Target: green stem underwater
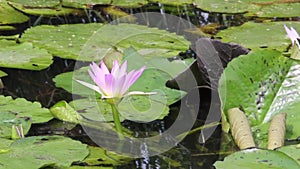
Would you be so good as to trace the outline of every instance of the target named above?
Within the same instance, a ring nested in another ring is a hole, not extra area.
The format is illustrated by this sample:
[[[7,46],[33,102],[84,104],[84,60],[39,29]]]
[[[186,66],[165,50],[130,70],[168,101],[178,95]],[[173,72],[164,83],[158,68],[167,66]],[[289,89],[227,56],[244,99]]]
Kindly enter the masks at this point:
[[[121,124],[119,116],[119,113],[117,109],[115,104],[111,104],[111,105],[113,116],[115,127],[116,130],[118,134],[120,140],[124,140],[124,137]]]

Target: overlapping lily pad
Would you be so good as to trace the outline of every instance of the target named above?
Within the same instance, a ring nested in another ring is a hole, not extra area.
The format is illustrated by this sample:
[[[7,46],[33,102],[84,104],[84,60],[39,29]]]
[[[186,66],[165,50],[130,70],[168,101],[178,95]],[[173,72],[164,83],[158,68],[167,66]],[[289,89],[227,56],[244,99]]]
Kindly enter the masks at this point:
[[[234,168],[245,169],[261,168],[276,169],[281,169],[300,168],[300,165],[297,163],[298,162],[286,154],[279,151],[267,150],[253,149],[249,149],[234,153],[226,157],[225,157],[224,161],[218,161],[213,165],[218,169],[230,169]]]
[[[8,74],[0,70],[0,77],[8,76],[6,75]]]
[[[31,125],[31,121],[30,118],[21,116],[17,113],[13,112],[6,111],[8,112],[1,112],[0,115],[0,137],[5,138],[9,138],[14,137],[12,133],[16,130],[18,129],[19,131],[23,130],[23,134],[26,135],[29,130]]]
[[[46,49],[53,54],[60,57],[65,58],[89,61],[100,60],[110,51],[116,48],[121,51],[132,46],[145,57],[165,57],[176,56],[179,52],[187,50],[189,47],[190,43],[181,36],[166,31],[139,25],[131,24],[108,25],[96,24],[75,24],[73,25],[49,26],[38,26],[27,30],[21,39],[22,42],[32,42],[35,46]]]
[[[246,0],[242,1],[238,0],[229,0],[231,1],[226,0],[225,1],[215,0],[209,1],[203,0],[193,2],[197,5],[197,7],[210,12],[225,13],[246,13],[249,15],[253,15],[261,17],[298,17],[300,13],[299,12],[298,8],[299,10],[300,5],[299,1],[284,1],[264,0],[256,1]]]
[[[225,30],[219,32],[216,37],[222,38],[222,41],[229,42],[234,42],[251,49],[264,48],[276,49],[282,51],[286,50],[291,42],[287,36],[283,26],[285,23],[288,27],[293,26],[296,30],[300,30],[300,23],[296,22],[278,22],[258,23],[248,22],[238,27],[232,27]]]
[[[40,168],[48,166],[64,167],[68,167],[75,161],[79,161],[84,159],[89,153],[87,146],[79,142],[66,137],[58,136],[38,136],[34,137],[30,137],[18,140],[12,143],[9,147],[9,151],[0,154],[0,169],[15,168]],[[22,159],[22,162],[19,161]]]
[[[59,0],[8,0],[8,3],[15,8],[25,13],[33,15],[36,15],[53,16],[63,15],[79,13],[82,11],[72,8],[64,8]]]
[[[35,48],[31,43],[27,43],[17,44],[13,41],[4,40],[0,40],[1,49],[0,50],[0,67],[15,68],[23,69],[36,70],[41,70],[48,67],[53,61],[52,60],[52,55],[50,54],[44,49]]]
[[[249,54],[235,59],[229,63],[220,80],[219,87],[220,96],[222,101],[222,108],[226,118],[228,109],[236,107],[242,107],[251,125],[255,140],[259,147],[266,147],[268,127],[270,121],[274,115],[283,112],[287,113],[287,131],[286,138],[297,138],[300,134],[300,127],[298,121],[300,120],[300,116],[297,112],[300,107],[300,96],[298,91],[300,87],[299,70],[300,64],[282,56],[280,52],[273,50],[262,50],[260,51],[253,51]],[[223,122],[227,122],[227,119],[223,117]],[[224,125],[224,131],[229,130]]]
[[[18,117],[26,117],[30,118],[32,123],[41,123],[46,122],[52,119],[53,117],[47,108],[42,108],[40,103],[36,102],[30,102],[22,98],[12,99],[12,97],[8,96],[9,97],[1,96],[0,97],[0,113],[3,112],[11,112],[15,113]]]
[[[67,7],[82,8],[89,8],[90,6],[97,5],[107,5],[111,3],[111,0],[63,0],[62,3],[62,5]]]
[[[0,23],[1,25],[6,24],[14,24],[27,22],[30,19],[27,16],[15,10],[15,9],[8,5],[6,1],[0,1]]]

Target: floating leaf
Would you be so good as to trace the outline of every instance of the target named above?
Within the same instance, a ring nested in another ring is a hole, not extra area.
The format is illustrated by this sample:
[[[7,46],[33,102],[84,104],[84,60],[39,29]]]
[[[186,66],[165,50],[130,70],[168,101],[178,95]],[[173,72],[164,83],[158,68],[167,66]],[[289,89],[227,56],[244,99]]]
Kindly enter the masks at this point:
[[[72,123],[78,124],[80,123],[79,120],[80,120],[78,116],[76,111],[65,101],[60,101],[50,108],[50,111],[54,117],[63,121],[66,121]]]
[[[111,0],[63,0],[62,3],[63,6],[77,8],[89,8],[94,5],[107,5],[111,3]]]
[[[290,145],[288,146],[284,146],[277,149],[277,151],[283,152],[284,153],[288,155],[296,161],[297,161],[300,166],[300,152],[299,147],[296,146],[298,145]]]
[[[147,0],[137,0],[139,1],[135,0],[113,0],[112,3],[112,5],[119,6],[119,7],[134,8],[140,7],[149,3],[148,2]]]
[[[49,65],[53,62],[52,59],[52,55],[49,54],[46,50],[42,49],[34,48],[31,43],[27,43],[17,44],[14,42],[6,40],[0,40],[0,44],[2,47],[0,50],[0,67],[16,68],[23,69],[36,70],[40,70],[49,67]]]
[[[8,5],[6,1],[0,1],[0,23],[1,25],[6,24],[14,24],[27,22],[30,19],[27,16],[17,11],[12,7],[9,5]]]
[[[53,117],[49,111],[49,110],[45,108],[41,108],[41,107],[40,103],[36,102],[30,102],[22,98],[12,99],[12,97],[8,96],[9,97],[1,96],[0,97],[0,112],[13,112],[17,114],[18,116],[23,117],[29,117],[32,121],[32,123],[41,123],[46,122],[52,119]]]
[[[3,77],[8,75],[4,72],[0,70],[0,77]]]
[[[114,152],[105,150],[103,148],[99,147],[97,147],[89,146],[90,153],[89,155],[83,162],[87,163],[89,165],[110,165],[117,166],[123,163],[123,164],[128,162],[129,161],[133,160],[133,158],[128,157],[124,155],[120,155]]]
[[[29,130],[31,126],[31,121],[29,117],[20,116],[20,114],[12,112],[0,112],[0,137],[5,138],[11,138],[13,133],[15,129],[16,130],[14,127],[18,127],[19,131],[22,128],[24,136],[25,135],[26,135]]]
[[[224,161],[218,161],[213,165],[218,169],[234,169],[232,168],[247,169],[259,168],[263,169],[265,168],[272,169],[283,169],[300,168],[300,166],[294,159],[287,155],[281,152],[277,151],[268,150],[252,149],[247,149],[249,150],[245,150],[234,153],[226,157],[225,157]]]
[[[47,166],[68,167],[75,161],[79,161],[84,159],[89,153],[86,145],[72,139],[60,136],[38,136],[34,137],[30,137],[22,139],[16,141],[10,145],[10,151],[4,153],[0,153],[0,169],[15,168],[41,168]],[[22,162],[19,160],[22,159]]]
[[[194,1],[192,0],[150,0],[150,2],[165,4],[172,5],[182,5],[193,4]]]
[[[234,42],[251,49],[264,48],[276,49],[282,51],[286,50],[291,42],[287,36],[283,26],[285,23],[289,27],[293,26],[296,30],[300,30],[300,22],[275,22],[261,23],[245,22],[242,26],[236,27],[231,27],[225,30],[219,32],[216,37],[222,38],[223,41],[228,42]]]
[[[72,8],[65,8],[61,6],[60,0],[15,0],[8,0],[8,3],[15,8],[25,13],[33,15],[53,16],[72,14],[74,14],[82,12],[82,11]]]
[[[262,50],[258,51],[252,51],[247,55],[237,58],[230,62],[221,77],[219,85],[219,89],[223,112],[228,118],[227,113],[228,109],[235,107],[242,107],[249,121],[254,134],[255,140],[259,147],[266,147],[267,141],[267,134],[269,123],[274,115],[283,112],[287,113],[287,125],[289,129],[287,132],[286,138],[295,138],[300,136],[300,128],[299,123],[300,117],[298,113],[297,113],[300,107],[299,85],[300,87],[299,71],[300,65],[293,61],[285,57],[281,56],[281,52],[273,50]],[[226,124],[227,118],[224,118],[223,119],[224,126],[223,130],[227,132]]]
[[[140,25],[128,24],[111,25],[93,24],[76,24],[70,25],[52,26],[47,25],[34,27],[25,31],[25,33],[21,39],[22,42],[26,41],[31,42],[38,47],[46,49],[54,55],[64,58],[91,61],[100,60],[110,51],[116,48],[121,51],[133,46],[139,53],[146,57],[165,57],[176,56],[179,52],[187,50],[189,47],[190,43],[181,36],[161,30]]]
[[[246,15],[262,17],[296,17],[300,14],[298,8],[299,10],[300,5],[299,1],[280,1],[268,0],[256,1],[246,0],[242,1],[238,0],[225,1],[215,0],[209,1],[203,0],[199,0],[194,2],[194,4],[198,6],[197,7],[209,12],[226,13],[246,13]]]

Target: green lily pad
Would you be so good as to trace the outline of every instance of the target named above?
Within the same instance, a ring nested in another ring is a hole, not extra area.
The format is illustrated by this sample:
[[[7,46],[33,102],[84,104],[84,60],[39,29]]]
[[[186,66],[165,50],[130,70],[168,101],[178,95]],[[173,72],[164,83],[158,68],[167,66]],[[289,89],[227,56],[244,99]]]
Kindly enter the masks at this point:
[[[55,118],[72,123],[78,124],[80,123],[80,119],[75,110],[65,101],[60,101],[50,108],[50,111]]]
[[[76,24],[72,25],[53,26],[49,26],[47,25],[34,27],[25,31],[25,33],[21,39],[22,42],[32,42],[35,46],[46,49],[54,55],[64,58],[90,61],[101,60],[110,50],[117,48],[120,52],[130,47],[134,48],[141,54],[146,57],[165,57],[176,56],[179,52],[187,50],[189,47],[190,43],[181,36],[161,30],[140,25],[128,24],[111,25],[93,24]]]
[[[278,151],[282,152],[286,154],[292,158],[296,161],[297,161],[300,166],[300,152],[299,145],[290,145],[288,146],[284,146],[277,149],[277,151]]]
[[[31,122],[30,118],[21,116],[17,113],[11,112],[1,112],[0,115],[0,137],[5,138],[11,138],[14,131],[12,130],[16,130],[15,127],[18,127],[19,130],[23,130],[23,134],[26,135],[29,130],[31,126]]]
[[[88,157],[84,160],[82,161],[90,165],[108,165],[117,166],[123,163],[123,164],[131,160],[135,160],[132,158],[128,157],[124,155],[121,155],[111,151],[104,150],[103,148],[99,147],[97,147],[89,146],[90,153]]]
[[[8,76],[6,75],[8,74],[0,70],[0,77]]]
[[[81,11],[77,9],[71,8],[63,8],[59,0],[23,0],[25,1],[19,0],[8,0],[8,3],[12,6],[20,11],[21,11],[28,14],[35,15],[53,16],[66,15],[74,13],[80,13]]]
[[[296,17],[300,16],[300,10],[299,12],[300,7],[300,3],[295,1],[294,3],[288,3],[288,0],[285,4],[283,0],[282,2],[284,3],[275,3],[271,5],[264,5],[263,3],[256,5],[259,7],[260,7],[258,11],[253,11],[253,14],[247,14],[251,16],[254,15],[260,17],[270,17],[268,18],[278,17],[282,18],[283,17]],[[271,1],[275,2],[273,0]]]
[[[148,2],[147,0],[137,0],[139,1],[135,0],[113,0],[112,3],[112,5],[122,7],[131,8],[135,8],[140,7],[149,3]]]
[[[268,127],[270,121],[274,115],[283,112],[287,113],[287,120],[286,124],[288,129],[287,131],[286,138],[295,138],[300,136],[300,127],[298,122],[300,117],[297,111],[300,107],[300,96],[298,92],[300,84],[298,76],[299,72],[299,64],[291,59],[282,56],[280,52],[273,50],[263,50],[259,51],[253,51],[248,54],[235,59],[230,62],[221,77],[219,84],[220,97],[222,101],[222,109],[225,116],[226,117],[228,109],[236,107],[242,107],[248,119],[254,135],[256,143],[258,143],[259,147],[266,147]],[[223,118],[224,126],[226,126],[227,117]],[[228,131],[228,128],[224,127],[223,130]]]
[[[248,149],[250,150],[245,150],[234,153],[226,157],[225,157],[224,161],[218,161],[213,165],[218,169],[231,169],[235,168],[244,169],[250,169],[257,168],[266,169],[264,168],[273,169],[283,169],[300,168],[300,166],[294,159],[283,153],[278,151],[268,150],[252,149]]]
[[[48,67],[53,62],[52,59],[52,55],[51,55],[44,49],[34,48],[31,43],[27,43],[17,44],[14,42],[6,40],[0,40],[0,44],[2,47],[0,50],[0,67],[15,68],[23,69],[36,70],[41,70]]]
[[[1,25],[6,24],[14,24],[27,22],[30,19],[27,16],[17,11],[12,7],[8,5],[6,1],[0,1],[0,23]]]
[[[119,103],[118,108],[120,115],[120,122],[124,121],[125,119],[135,121],[144,122],[148,122],[159,119],[163,119],[167,115],[169,114],[169,109],[166,105],[156,101],[148,98],[145,96],[134,96],[125,98]],[[111,107],[108,103],[104,101],[99,99],[95,100],[85,99],[78,99],[70,102],[70,106],[71,106],[79,112],[79,115],[86,119],[101,122],[106,121],[104,122],[109,122],[113,121],[113,119]],[[160,97],[159,95],[155,97]]]
[[[66,137],[58,136],[38,136],[34,137],[30,137],[22,139],[16,141],[10,145],[10,150],[6,153],[0,153],[0,168],[6,169],[9,168],[40,168],[48,166],[68,167],[75,161],[79,161],[84,159],[89,153],[87,146],[79,142]],[[22,162],[19,160],[22,159]]]
[[[13,143],[13,140],[8,139],[0,138],[0,154],[3,153],[9,152],[10,148],[10,144]]]
[[[111,0],[63,0],[62,3],[63,6],[77,8],[90,8],[90,6],[97,5],[109,5],[111,2]]]
[[[193,4],[194,0],[150,0],[150,2],[155,3],[160,3],[168,5],[180,5]]]
[[[22,98],[12,99],[12,97],[8,96],[9,97],[1,96],[0,97],[0,112],[11,112],[18,113],[16,114],[20,117],[28,117],[30,118],[32,123],[41,123],[46,122],[52,119],[53,117],[47,108],[42,108],[40,103],[36,102],[30,102]]]
[[[276,49],[282,51],[286,50],[291,43],[290,39],[288,38],[283,26],[285,23],[288,27],[293,26],[296,30],[300,30],[300,23],[296,22],[280,22],[258,23],[248,22],[238,27],[232,27],[225,30],[219,32],[215,37],[222,38],[222,41],[230,42],[234,42],[251,49],[264,48]]]
[[[8,26],[7,25],[3,26],[0,26],[0,31],[11,31],[16,30],[16,28],[12,26]]]
[[[264,0],[256,1],[246,0],[242,1],[238,0],[223,1],[217,0],[208,1],[204,0],[200,0],[193,3],[197,5],[197,7],[202,9],[206,11],[220,13],[246,13],[246,15],[262,17],[298,17],[300,14],[299,10],[300,4],[298,1],[284,1]]]

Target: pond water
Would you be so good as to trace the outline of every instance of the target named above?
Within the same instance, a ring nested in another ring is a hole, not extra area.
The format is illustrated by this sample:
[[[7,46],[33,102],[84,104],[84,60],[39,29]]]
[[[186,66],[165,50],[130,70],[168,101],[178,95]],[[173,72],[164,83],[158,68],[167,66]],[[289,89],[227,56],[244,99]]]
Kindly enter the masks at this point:
[[[215,121],[217,127],[209,138],[205,138],[206,136],[198,130],[188,135],[173,148],[161,154],[149,157],[146,153],[143,158],[131,159],[113,166],[115,168],[125,169],[140,168],[158,169],[175,168],[205,169],[214,168],[213,164],[218,160],[223,158],[238,149],[232,141],[227,142],[226,138],[223,134],[219,123],[220,119]],[[155,27],[185,36],[192,44],[190,49],[183,51],[177,56],[169,59],[174,60],[190,58],[197,58],[196,53],[193,49],[197,48],[196,42],[198,38],[206,36],[205,34],[197,33],[193,28],[185,32],[179,27],[165,19],[164,15],[169,14],[175,15],[183,19],[200,28],[204,33],[213,36],[219,31],[229,27],[242,25],[246,21],[252,20],[257,22],[261,22],[261,18],[247,18],[242,14],[233,14],[211,13],[203,11],[192,5],[175,6],[171,5],[164,5],[161,3],[151,3],[138,8],[118,8],[114,12],[122,12],[130,14],[134,14],[144,12],[155,12],[161,15],[161,22],[147,18],[138,18],[137,23],[151,27]],[[9,96],[16,98],[25,98],[30,101],[39,101],[43,107],[49,108],[62,100],[69,102],[74,98],[71,93],[64,89],[56,86],[53,78],[60,74],[73,71],[77,64],[84,65],[88,65],[90,62],[78,61],[71,59],[67,59],[55,56],[51,65],[47,68],[39,71],[10,68],[0,68],[9,75],[1,78],[5,87],[1,91],[0,95]],[[198,82],[198,86],[191,90],[180,100],[173,103],[169,106],[170,111],[169,115],[160,120],[156,120],[146,123],[140,123],[128,120],[123,121],[122,125],[132,132],[135,137],[146,137],[166,131],[176,120],[180,109],[184,108],[187,110],[186,115],[193,111],[190,105],[193,104],[193,93],[199,92],[200,98],[199,111],[193,112],[197,119],[193,127],[195,130],[205,124],[209,111],[213,110],[217,117],[221,115],[221,104],[219,100],[212,102],[212,96],[218,95],[216,87],[208,84],[209,80],[213,83],[212,79],[206,80],[208,70],[192,72],[199,77]],[[28,15],[30,19],[28,22],[20,24],[13,24],[17,29],[13,31],[2,31],[0,34],[5,36],[14,35],[17,33],[21,34],[32,26],[45,25],[53,25],[72,24],[96,22],[97,23],[109,23],[119,17],[124,13],[117,15],[110,14],[111,11],[106,13],[102,5],[95,5],[88,9],[79,9],[84,15],[50,16],[52,17]],[[98,146],[95,142],[89,138],[84,129],[79,125],[74,125],[53,118],[50,122],[32,125],[26,137],[34,136],[57,135],[65,136],[80,141],[89,145]],[[223,65],[219,66],[222,68],[233,58],[223,58]],[[103,163],[97,167],[112,167],[111,163]],[[78,162],[77,165],[82,166],[89,166],[84,162]],[[283,19],[271,18],[271,20],[287,20],[291,18]],[[173,88],[174,84],[165,83]],[[298,18],[292,18],[293,21]],[[120,162],[116,159],[116,163]]]

